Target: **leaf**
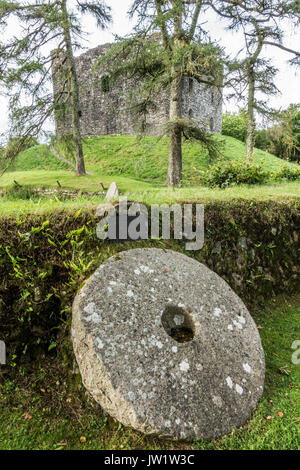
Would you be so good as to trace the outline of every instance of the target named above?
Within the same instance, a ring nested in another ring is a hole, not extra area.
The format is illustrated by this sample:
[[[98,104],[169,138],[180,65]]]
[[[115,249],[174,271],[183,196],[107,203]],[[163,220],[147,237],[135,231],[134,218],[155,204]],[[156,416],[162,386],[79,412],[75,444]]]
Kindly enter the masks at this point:
[[[85,443],[86,441],[86,437],[82,436],[81,438],[80,436],[80,441],[81,443]]]
[[[32,418],[32,416],[27,412],[25,412],[24,415],[24,419],[27,420],[31,420]]]
[[[279,411],[278,414],[279,417],[282,418],[283,418],[284,414],[283,412]]]

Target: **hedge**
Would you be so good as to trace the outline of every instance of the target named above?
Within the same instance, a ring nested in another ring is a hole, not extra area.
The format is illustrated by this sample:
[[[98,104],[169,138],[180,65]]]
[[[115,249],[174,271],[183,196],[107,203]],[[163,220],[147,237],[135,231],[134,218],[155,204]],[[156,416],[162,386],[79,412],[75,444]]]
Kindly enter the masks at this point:
[[[100,263],[119,251],[139,246],[163,247],[185,252],[185,243],[181,241],[152,240],[120,244],[99,240],[96,236],[96,226],[98,222],[94,212],[86,210],[72,214],[63,211],[44,215],[27,215],[20,218],[10,217],[0,218],[0,311],[1,339],[6,342],[10,367],[34,360],[42,354],[60,355],[67,365],[70,349],[69,336],[72,302],[77,291]],[[300,243],[298,231],[300,224],[300,201],[294,200],[283,202],[258,202],[237,200],[229,202],[208,203],[205,207],[205,247],[197,252],[186,252],[208,266],[226,280],[251,310],[255,306],[280,293],[292,293],[300,289]]]

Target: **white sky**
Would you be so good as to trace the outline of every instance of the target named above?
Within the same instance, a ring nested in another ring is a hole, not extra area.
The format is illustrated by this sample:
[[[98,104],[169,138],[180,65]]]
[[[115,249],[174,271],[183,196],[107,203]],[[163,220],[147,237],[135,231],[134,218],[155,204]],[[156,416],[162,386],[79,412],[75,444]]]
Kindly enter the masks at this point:
[[[280,70],[276,79],[276,84],[282,94],[268,100],[270,105],[277,108],[285,108],[291,103],[300,103],[300,68],[292,67],[287,63],[291,56],[276,48],[269,47],[265,47],[264,56],[273,59],[273,64]],[[106,3],[112,7],[113,23],[107,31],[97,30],[94,19],[86,17],[83,23],[83,30],[89,32],[88,40],[83,47],[91,48],[103,43],[112,42],[115,34],[122,36],[129,33],[132,29],[132,25],[127,16],[127,10],[133,0],[107,0]],[[240,50],[243,44],[243,39],[240,34],[227,31],[224,29],[225,23],[222,23],[219,18],[212,14],[205,16],[206,28],[210,34],[211,38],[220,42],[221,46],[225,47],[227,54],[235,54]],[[291,26],[287,25],[285,29],[286,34],[284,43],[288,47],[299,49],[300,39],[300,29],[296,33]],[[0,134],[7,131],[7,118],[8,112],[6,100],[0,96]],[[234,102],[224,102],[224,109],[233,111],[238,109],[238,104]]]

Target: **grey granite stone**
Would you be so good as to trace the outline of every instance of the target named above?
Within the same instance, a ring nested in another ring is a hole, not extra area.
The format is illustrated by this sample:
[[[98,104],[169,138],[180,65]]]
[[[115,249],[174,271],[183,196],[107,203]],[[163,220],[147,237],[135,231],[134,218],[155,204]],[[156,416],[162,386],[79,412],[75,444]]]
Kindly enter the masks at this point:
[[[108,201],[110,201],[118,197],[119,196],[119,192],[117,184],[114,181],[110,186],[107,192],[105,199]]]
[[[139,90],[141,83],[135,78],[122,77],[114,83],[109,83],[105,68],[95,68],[96,63],[111,49],[112,44],[104,44],[85,52],[75,59],[80,91],[80,102],[81,129],[83,137],[88,137],[109,134],[113,135],[124,134],[136,134],[139,130],[139,125],[133,120],[128,99],[129,94]],[[201,83],[192,78],[185,77],[183,81],[182,98],[182,115],[185,119],[189,117],[199,123],[199,127],[204,127],[208,132],[221,133],[222,127],[222,102],[223,96],[222,89]],[[56,98],[62,94],[62,101],[67,105],[66,109],[55,113],[56,134],[60,137],[64,134],[71,132],[72,128],[72,122],[67,91],[63,92],[63,87],[65,83],[65,68],[67,64],[63,52],[54,51],[52,65],[53,91]],[[146,135],[161,135],[162,129],[169,118],[169,97],[167,91],[163,91],[154,98],[154,107],[147,116],[147,126]],[[103,89],[103,80],[108,80],[107,85]]]
[[[178,439],[191,440],[198,438],[212,439],[230,432],[234,426],[244,426],[263,393],[265,367],[263,350],[257,328],[245,305],[224,280],[200,263],[182,254],[168,250],[156,249],[133,249],[119,254],[101,265],[78,293],[73,306],[72,335],[74,349],[84,385],[98,403],[112,416],[122,423],[145,433]],[[190,333],[185,338],[186,342],[178,342],[183,331]]]

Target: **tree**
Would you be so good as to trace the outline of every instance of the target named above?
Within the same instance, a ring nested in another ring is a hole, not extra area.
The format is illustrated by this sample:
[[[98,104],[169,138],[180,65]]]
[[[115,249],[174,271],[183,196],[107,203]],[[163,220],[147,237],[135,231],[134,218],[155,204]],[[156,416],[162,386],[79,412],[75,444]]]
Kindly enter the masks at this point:
[[[218,143],[193,119],[182,118],[182,89],[184,76],[193,78],[199,82],[218,87],[222,87],[222,50],[208,39],[199,25],[199,19],[203,8],[202,1],[198,0],[183,1],[179,0],[134,0],[130,10],[131,17],[138,18],[134,34],[125,38],[119,38],[118,42],[100,63],[105,65],[111,80],[117,80],[120,75],[125,76],[129,79],[138,80],[141,85],[139,93],[132,97],[131,108],[142,120],[143,126],[145,122],[144,118],[155,105],[154,97],[163,91],[167,92],[169,97],[169,120],[165,129],[170,137],[169,159],[166,184],[170,186],[180,186],[182,181],[182,137],[198,139],[208,150],[212,159],[218,152]]]
[[[298,162],[300,161],[300,104],[291,104],[287,109],[280,112],[277,117],[277,123],[267,130],[270,141],[269,151],[273,153],[280,158],[291,160]]]
[[[290,20],[294,26],[298,27],[300,23],[300,0],[292,0],[290,1],[283,2],[282,9],[282,15]],[[300,65],[300,53],[299,49],[293,49],[286,47],[283,43],[283,38],[281,37],[276,41],[266,40],[263,44],[276,47],[294,56],[290,60],[290,65]]]
[[[246,140],[247,132],[247,112],[243,109],[239,109],[238,113],[227,112],[223,114],[222,125],[222,134],[233,137],[243,142],[247,141]]]
[[[63,98],[69,106],[72,117],[72,138],[75,150],[76,170],[77,175],[86,174],[82,146],[79,110],[79,90],[73,50],[79,46],[78,42],[83,33],[80,21],[81,15],[92,14],[96,19],[99,27],[104,28],[111,19],[108,7],[101,1],[75,1],[75,8],[68,9],[67,0],[49,0],[41,2],[40,0],[4,1],[0,0],[0,26],[2,30],[2,38],[0,42],[0,83],[5,88],[10,99],[10,132],[13,137],[19,137],[17,146],[8,146],[6,158],[8,166],[25,144],[33,137],[39,134],[47,120],[60,105]],[[55,47],[59,54],[62,50],[66,58],[65,75],[65,86],[62,94],[54,98],[50,92],[52,55],[51,51]],[[20,30],[16,36],[8,37],[8,26],[12,20],[16,21]]]
[[[237,95],[242,100],[245,96],[245,91],[247,91],[246,99],[247,105],[247,122],[246,155],[247,161],[252,158],[254,149],[256,125],[255,118],[255,113],[272,114],[273,110],[269,108],[267,101],[258,99],[258,93],[269,96],[274,95],[279,91],[273,82],[277,71],[269,60],[262,58],[263,47],[271,41],[281,41],[283,34],[279,24],[279,19],[284,17],[287,13],[286,4],[292,2],[285,2],[273,0],[253,0],[249,1],[239,0],[218,0],[213,2],[211,1],[205,2],[211,6],[216,13],[229,22],[229,29],[236,30],[242,30],[244,39],[244,46],[242,51],[245,56],[241,59],[236,59],[228,63],[229,72],[231,72],[231,76],[227,82],[234,88],[234,95]]]

